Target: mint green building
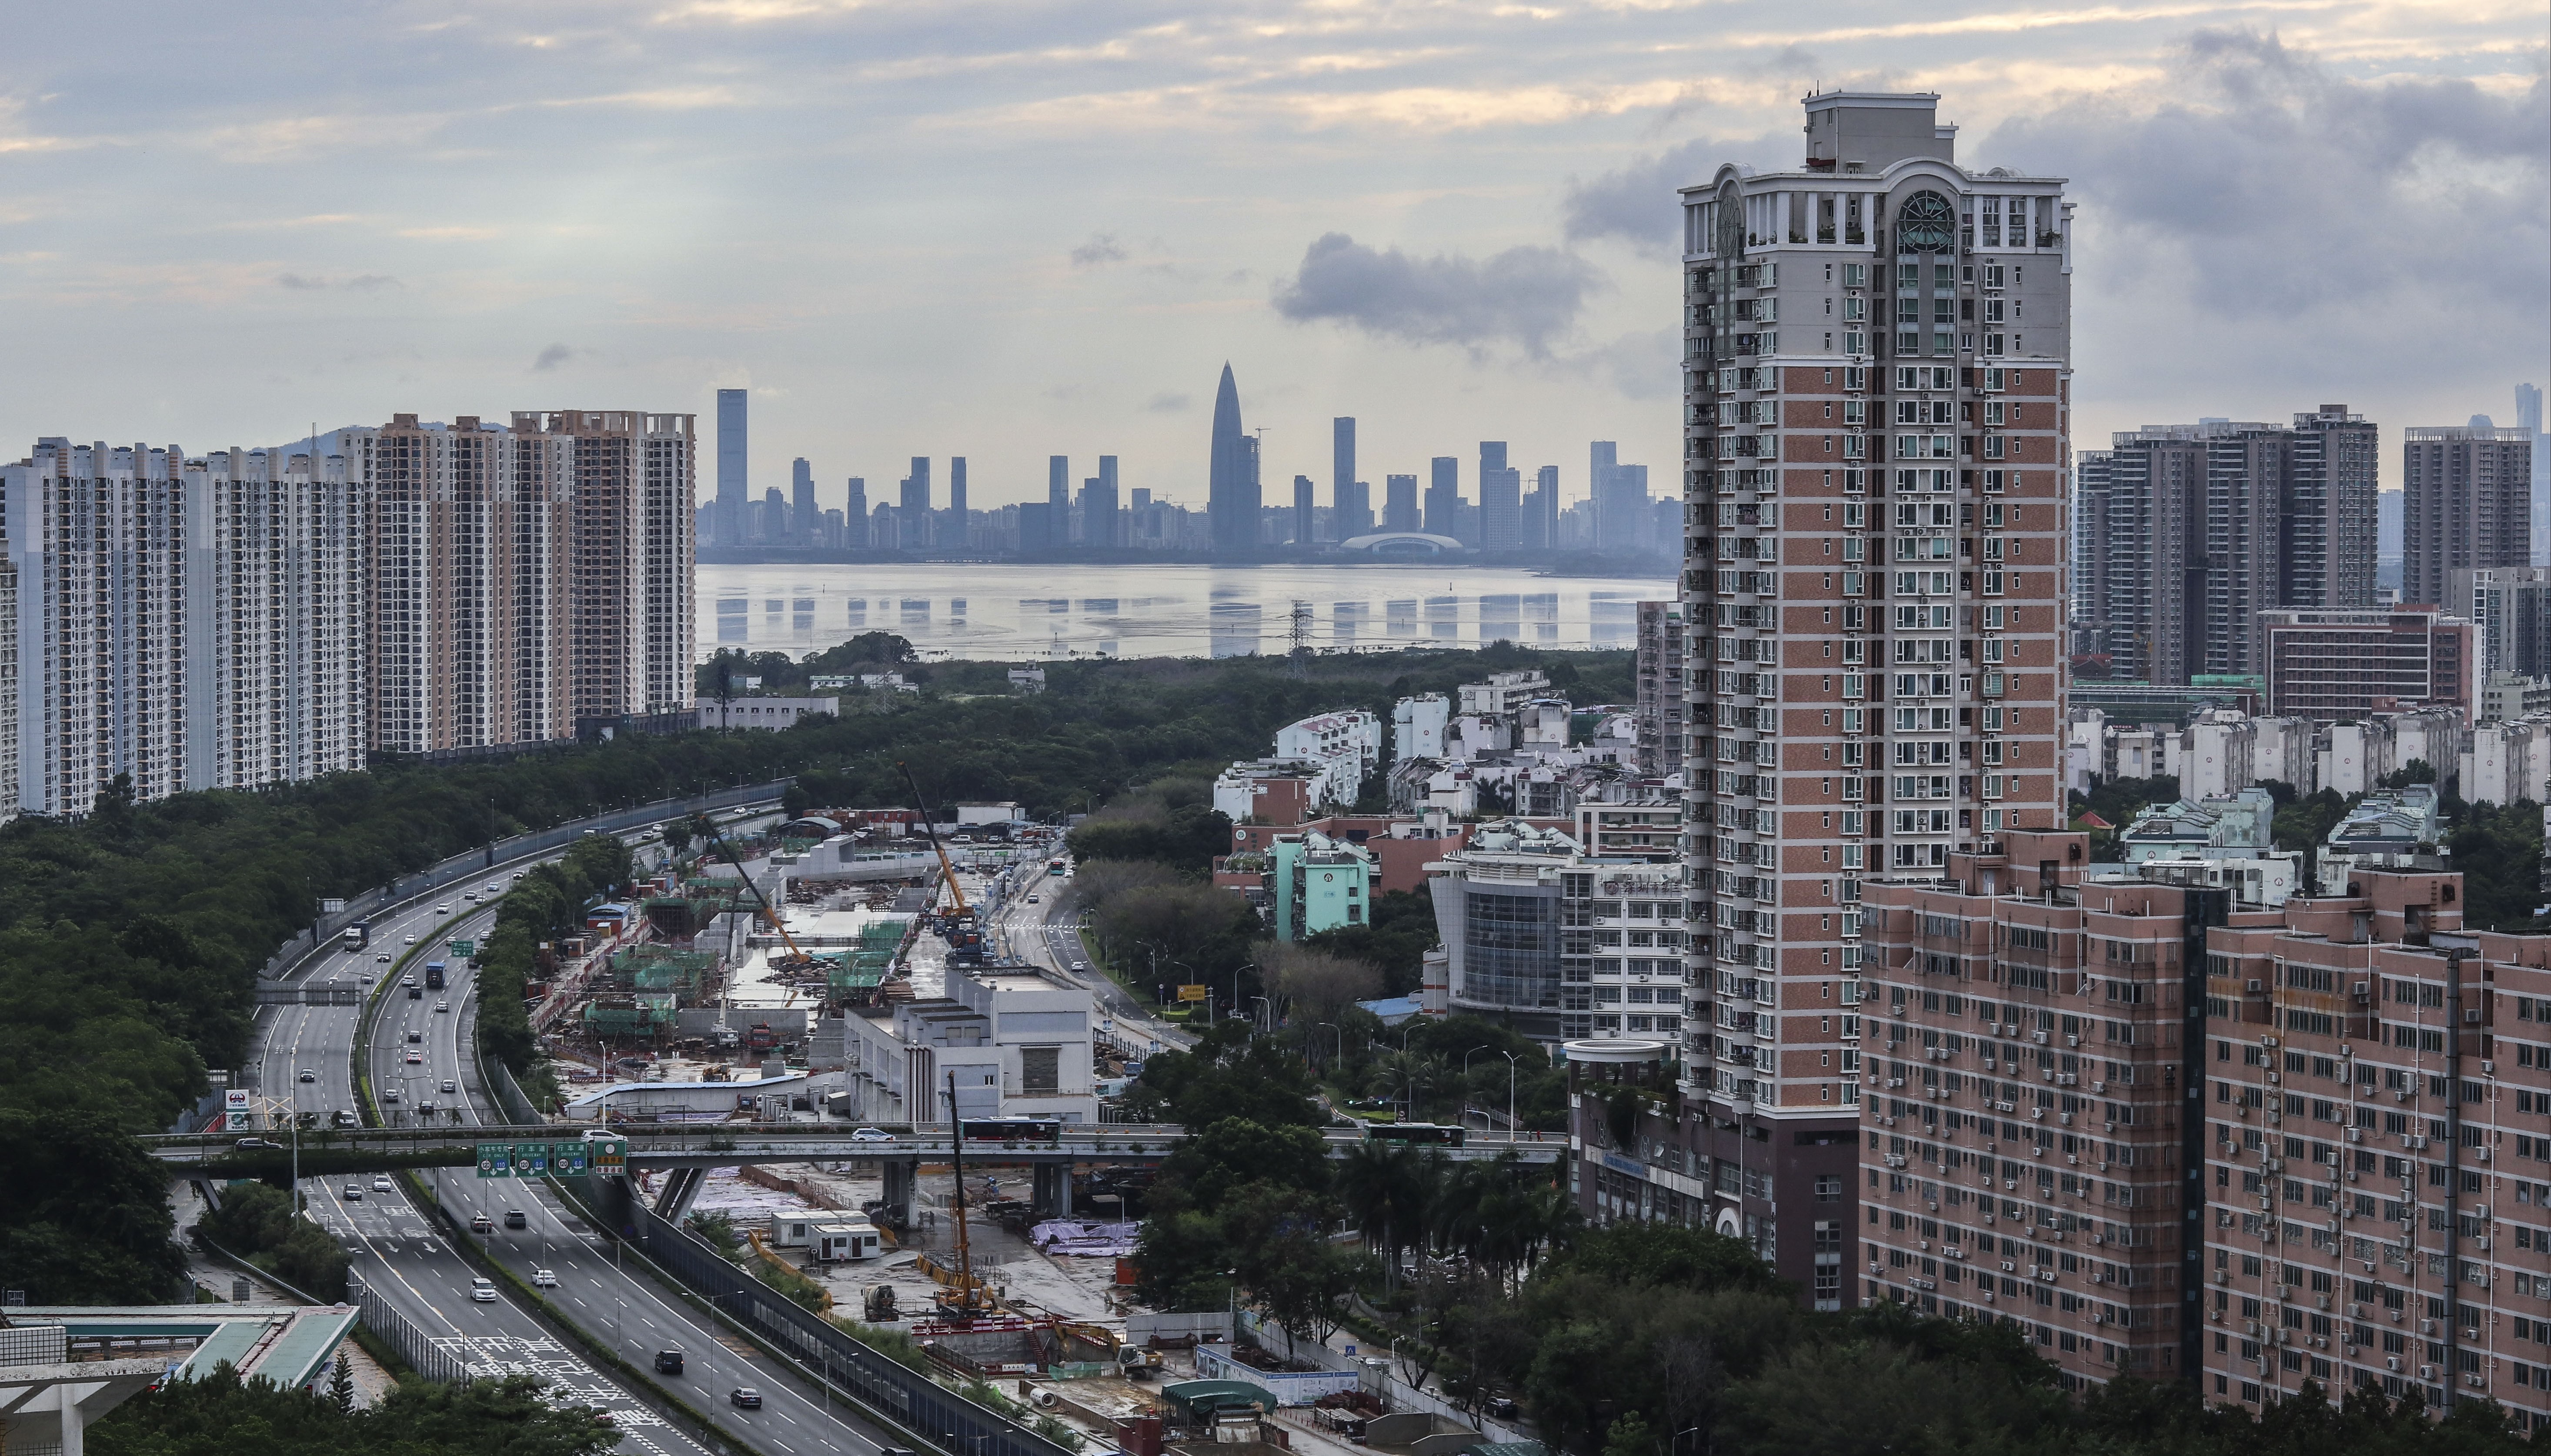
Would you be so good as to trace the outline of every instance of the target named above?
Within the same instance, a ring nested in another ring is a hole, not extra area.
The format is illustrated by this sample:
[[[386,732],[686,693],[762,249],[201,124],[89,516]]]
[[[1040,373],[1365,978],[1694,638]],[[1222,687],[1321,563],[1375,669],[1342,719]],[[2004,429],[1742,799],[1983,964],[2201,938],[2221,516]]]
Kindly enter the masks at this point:
[[[1378,869],[1373,856],[1362,847],[1311,829],[1301,833],[1276,836],[1269,849],[1274,864],[1270,879],[1276,939],[1294,942],[1328,929],[1368,923],[1373,883]]]

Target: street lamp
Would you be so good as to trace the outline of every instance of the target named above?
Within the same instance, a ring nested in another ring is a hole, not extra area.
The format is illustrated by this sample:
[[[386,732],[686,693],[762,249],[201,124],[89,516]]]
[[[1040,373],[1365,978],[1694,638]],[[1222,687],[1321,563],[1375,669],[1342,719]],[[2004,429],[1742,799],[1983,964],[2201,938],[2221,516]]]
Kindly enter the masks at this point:
[[[1337,1039],[1337,1063],[1342,1067],[1344,1062],[1343,1045],[1343,1029],[1336,1024],[1323,1022],[1315,1025],[1319,1027],[1325,1027],[1336,1033]]]
[[[1509,1062],[1510,1072],[1509,1083],[1508,1139],[1510,1143],[1516,1141],[1519,1135],[1515,1109],[1517,1073],[1519,1065],[1516,1054],[1511,1052],[1501,1052]]]
[[[1494,1050],[1490,1047],[1482,1043],[1466,1052],[1463,1067],[1463,1087],[1464,1108],[1466,1116],[1469,1109],[1468,1095],[1469,1086],[1467,1079],[1470,1060],[1479,1050]]]

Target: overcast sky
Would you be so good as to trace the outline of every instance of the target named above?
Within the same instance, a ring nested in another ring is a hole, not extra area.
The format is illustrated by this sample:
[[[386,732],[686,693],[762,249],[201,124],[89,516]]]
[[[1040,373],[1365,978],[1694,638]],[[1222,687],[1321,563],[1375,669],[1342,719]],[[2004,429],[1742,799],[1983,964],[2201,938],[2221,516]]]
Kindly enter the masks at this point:
[[[1042,496],[1049,454],[1120,456],[1125,482],[1201,505],[1214,378],[1227,359],[1264,444],[1269,501],[1300,470],[1327,485],[1330,416],[1360,416],[1367,480],[1456,454],[1473,494],[1478,441],[1506,439],[1518,466],[1560,465],[1569,500],[1584,494],[1587,440],[1614,439],[1666,488],[1677,457],[1675,188],[1727,159],[1791,166],[1811,85],[1939,90],[1964,162],[2069,175],[2077,214],[2076,438],[2205,414],[2268,419],[2341,400],[2384,423],[2388,482],[2399,426],[2512,417],[2511,385],[2544,379],[2551,314],[2542,0],[1865,4],[1085,0],[1072,4],[877,0],[511,0],[500,6],[242,3],[15,5],[0,73],[0,446],[14,459],[41,433],[210,448],[276,442],[320,426],[566,406],[697,412],[706,446],[719,385],[753,388],[753,487],[786,484],[791,457],[809,457],[829,506],[856,472],[879,499],[915,454],[969,456],[976,505]]]

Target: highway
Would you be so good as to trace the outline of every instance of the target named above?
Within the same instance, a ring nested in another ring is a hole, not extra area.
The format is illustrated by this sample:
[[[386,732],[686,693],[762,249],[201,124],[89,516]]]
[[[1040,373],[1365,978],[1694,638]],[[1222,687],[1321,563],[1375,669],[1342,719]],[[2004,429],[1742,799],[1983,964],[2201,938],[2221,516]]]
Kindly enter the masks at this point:
[[[1153,1041],[1168,1049],[1183,1050],[1193,1045],[1194,1036],[1152,1017],[1139,1001],[1102,971],[1090,967],[1077,927],[1078,911],[1066,908],[1068,879],[1051,877],[1025,882],[1000,907],[999,918],[1003,941],[1013,956],[1054,970],[1092,991],[1112,1022],[1120,1044]]]
[[[492,1258],[529,1281],[539,1268],[555,1273],[554,1304],[572,1322],[640,1369],[651,1370],[658,1350],[680,1349],[685,1373],[654,1376],[754,1450],[799,1456],[825,1451],[872,1456],[891,1441],[740,1340],[722,1336],[643,1275],[613,1267],[610,1245],[555,1201],[544,1184],[478,1179],[473,1168],[420,1173],[435,1197],[462,1223],[485,1211],[498,1226],[478,1239]],[[475,1270],[450,1247],[450,1235],[408,1198],[402,1179],[303,1179],[310,1215],[348,1247],[357,1275],[477,1374],[535,1373],[552,1383],[561,1400],[601,1405],[624,1434],[620,1449],[665,1456],[706,1455],[698,1443],[541,1325],[501,1285],[492,1303],[470,1299]],[[441,1124],[458,1105],[462,1125],[505,1121],[475,1077],[472,982],[464,961],[450,959],[452,985],[412,1000],[396,986],[385,991],[366,1062],[377,1092],[399,1091],[399,1102],[381,1109],[411,1118],[430,1100]],[[276,1005],[261,1018],[261,1082],[270,1094],[290,1088],[300,1109],[353,1109],[350,1064],[359,1007]],[[308,974],[318,977],[387,972],[376,956],[453,938],[483,939],[493,913],[461,898],[475,881],[374,918],[370,950],[322,955]],[[752,1387],[765,1398],[759,1410],[737,1409],[726,1397],[736,1387]],[[502,1227],[508,1208],[526,1215],[523,1230]],[[424,955],[411,962],[422,989]]]

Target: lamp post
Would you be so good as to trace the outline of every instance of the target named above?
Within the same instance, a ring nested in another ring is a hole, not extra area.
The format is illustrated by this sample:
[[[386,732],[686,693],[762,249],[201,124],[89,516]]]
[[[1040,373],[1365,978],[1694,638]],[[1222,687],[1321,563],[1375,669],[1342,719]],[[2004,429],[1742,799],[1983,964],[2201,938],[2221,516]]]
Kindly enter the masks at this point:
[[[1334,1023],[1321,1022],[1314,1025],[1330,1029],[1337,1035],[1337,1062],[1342,1068],[1344,1059],[1343,1050],[1343,1029]]]
[[[1470,1060],[1479,1050],[1494,1050],[1488,1046],[1483,1044],[1475,1047],[1466,1052],[1462,1071],[1464,1110],[1466,1116],[1469,1109],[1468,1097],[1469,1086],[1467,1079]]]
[[[1517,1073],[1519,1065],[1516,1054],[1511,1052],[1501,1052],[1509,1062],[1510,1073],[1509,1081],[1508,1139],[1510,1143],[1517,1140],[1519,1133],[1515,1109]]]

